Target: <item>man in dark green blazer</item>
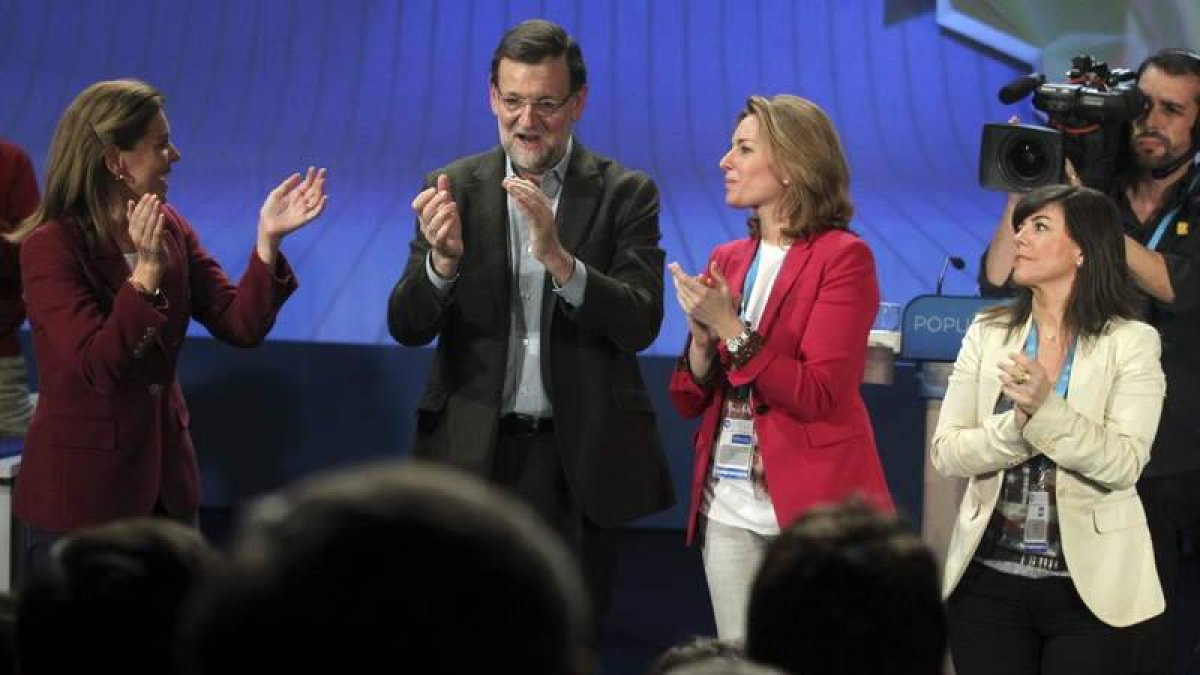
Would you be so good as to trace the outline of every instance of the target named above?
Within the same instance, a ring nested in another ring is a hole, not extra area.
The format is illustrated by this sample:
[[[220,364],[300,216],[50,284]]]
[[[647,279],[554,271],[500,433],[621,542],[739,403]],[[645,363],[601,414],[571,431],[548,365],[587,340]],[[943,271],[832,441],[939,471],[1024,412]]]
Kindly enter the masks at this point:
[[[432,172],[413,204],[418,223],[406,269],[389,297],[388,329],[399,343],[415,347],[439,339],[430,378],[418,410],[415,455],[441,460],[498,483],[520,495],[563,536],[579,556],[599,621],[608,608],[621,528],[634,519],[669,507],[675,502],[652,406],[635,355],[654,341],[661,325],[664,253],[660,247],[658,188],[649,177],[585,149],[571,134],[587,99],[586,71],[578,44],[558,25],[534,19],[506,32],[493,56],[489,91],[491,108],[498,121],[500,145]]]

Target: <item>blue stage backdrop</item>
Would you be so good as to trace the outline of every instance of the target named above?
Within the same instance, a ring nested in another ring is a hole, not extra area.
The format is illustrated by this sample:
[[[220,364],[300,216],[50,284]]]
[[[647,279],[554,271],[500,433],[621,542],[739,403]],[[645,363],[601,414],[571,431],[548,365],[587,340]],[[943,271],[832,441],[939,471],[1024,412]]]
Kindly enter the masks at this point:
[[[258,205],[266,192],[289,172],[313,163],[330,167],[332,201],[323,221],[285,243],[302,288],[284,310],[271,339],[362,344],[388,343],[384,315],[387,294],[400,273],[413,229],[409,206],[424,173],[457,157],[495,144],[495,122],[487,107],[486,88],[490,54],[505,26],[539,15],[564,24],[580,40],[589,66],[590,96],[578,133],[581,141],[655,177],[661,186],[663,245],[670,259],[698,271],[713,245],[742,234],[746,214],[725,207],[718,160],[725,150],[738,111],[748,94],[796,93],[818,102],[836,122],[851,160],[857,214],[853,224],[875,251],[884,299],[900,302],[932,290],[940,262],[951,253],[969,260],[966,273],[950,272],[947,293],[972,293],[976,261],[1001,208],[1001,196],[980,190],[975,181],[980,126],[1015,112],[997,101],[996,91],[1025,68],[965,42],[936,27],[933,2],[870,0],[578,0],[571,2],[436,0],[0,0],[0,134],[26,146],[41,168],[57,117],[79,89],[98,79],[132,76],[147,80],[166,92],[173,135],[184,156],[172,175],[171,198],[198,229],[208,249],[234,274],[240,274],[250,250]],[[666,324],[650,354],[674,354],[681,346],[686,325],[669,294]]]

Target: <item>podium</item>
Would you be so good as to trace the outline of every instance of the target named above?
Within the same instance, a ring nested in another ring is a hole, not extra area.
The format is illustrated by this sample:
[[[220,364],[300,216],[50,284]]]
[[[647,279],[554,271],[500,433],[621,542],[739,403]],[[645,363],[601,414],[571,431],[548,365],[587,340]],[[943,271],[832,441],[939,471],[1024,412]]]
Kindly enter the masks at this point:
[[[930,459],[932,441],[949,377],[967,329],[980,310],[998,304],[997,299],[967,296],[924,295],[912,299],[904,309],[901,325],[901,358],[918,363],[918,396],[925,400],[925,420],[921,535],[938,558],[939,563],[943,565],[958,508],[966,485],[965,479],[943,477],[933,469]]]

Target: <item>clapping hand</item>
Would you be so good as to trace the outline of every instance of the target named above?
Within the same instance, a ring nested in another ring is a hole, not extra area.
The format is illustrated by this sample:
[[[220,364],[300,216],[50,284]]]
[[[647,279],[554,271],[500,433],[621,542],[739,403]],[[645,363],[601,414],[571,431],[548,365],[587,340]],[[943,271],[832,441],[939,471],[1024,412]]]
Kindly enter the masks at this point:
[[[329,199],[324,190],[326,179],[326,170],[309,167],[303,179],[299,174],[292,174],[269,194],[260,211],[260,230],[268,237],[280,239],[310,222],[322,213]]]
[[[685,273],[677,263],[670,263],[669,267],[675,287],[677,300],[691,322],[698,326],[705,326],[712,335],[724,337],[734,337],[743,331],[743,324],[737,314],[737,305],[727,282],[714,262],[710,267],[708,275],[691,276]]]
[[[1021,353],[1011,353],[1009,362],[998,363],[1001,373],[1002,393],[1014,403],[1017,425],[1022,428],[1030,416],[1034,415],[1045,401],[1052,387],[1047,372],[1041,364]]]
[[[456,204],[453,199],[450,180],[446,174],[442,174],[437,177],[436,185],[424,190],[413,200],[411,207],[417,215],[422,234],[432,250],[432,263],[435,270],[441,276],[449,278],[455,275],[464,250],[460,218]]]
[[[126,206],[126,217],[128,224],[128,234],[137,254],[137,261],[131,278],[146,289],[157,289],[161,280],[163,264],[163,237],[164,217],[160,198],[152,193],[145,193],[137,201],[129,200]]]
[[[544,265],[559,286],[564,285],[571,277],[574,271],[574,259],[563,247],[558,236],[554,210],[551,200],[534,181],[516,176],[504,178],[502,186],[528,221],[529,252],[537,260]]]
[[[529,243],[531,255],[540,262],[550,253],[561,247],[559,242],[555,225],[555,215],[549,197],[543,193],[538,185],[530,180],[513,176],[505,179],[502,184],[503,187],[529,221]]]

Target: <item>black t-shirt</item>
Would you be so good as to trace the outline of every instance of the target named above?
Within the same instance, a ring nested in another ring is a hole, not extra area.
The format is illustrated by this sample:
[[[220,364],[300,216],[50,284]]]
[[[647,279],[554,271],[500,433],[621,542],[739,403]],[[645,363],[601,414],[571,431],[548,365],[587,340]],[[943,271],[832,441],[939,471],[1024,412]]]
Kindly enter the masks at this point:
[[[1170,190],[1163,206],[1144,223],[1139,222],[1130,205],[1125,190],[1129,182],[1118,180],[1110,194],[1118,206],[1126,234],[1146,246],[1165,216],[1172,213],[1154,250],[1163,255],[1175,296],[1175,303],[1162,303],[1143,293],[1143,319],[1158,329],[1162,342],[1162,365],[1167,381],[1167,393],[1149,464],[1142,475],[1148,477],[1200,470],[1200,235],[1196,231],[1200,226],[1200,167],[1194,165]],[[981,260],[978,282],[981,295],[985,297],[1003,297],[1011,294],[1011,278],[1002,286],[993,285],[986,279],[984,262],[987,254],[986,249]]]
[[[1196,231],[1200,226],[1200,168],[1194,166],[1172,189],[1162,208],[1142,224],[1133,213],[1123,187],[1115,195],[1127,235],[1144,245],[1148,243],[1164,217],[1173,212],[1155,249],[1163,255],[1175,297],[1175,303],[1162,303],[1143,294],[1146,321],[1158,329],[1162,340],[1162,364],[1167,382],[1167,394],[1150,462],[1142,476],[1162,475],[1200,469],[1200,318],[1200,235]]]

